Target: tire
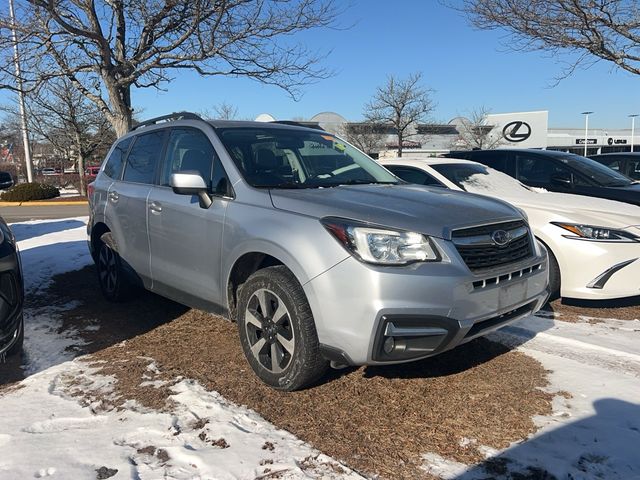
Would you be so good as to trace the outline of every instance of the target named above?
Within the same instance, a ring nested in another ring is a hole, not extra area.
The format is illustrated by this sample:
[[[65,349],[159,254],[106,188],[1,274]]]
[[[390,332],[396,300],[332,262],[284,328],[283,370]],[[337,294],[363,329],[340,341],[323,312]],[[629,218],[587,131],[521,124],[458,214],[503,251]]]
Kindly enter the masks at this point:
[[[259,378],[273,388],[285,391],[294,391],[308,386],[319,379],[327,371],[328,363],[320,354],[318,338],[312,313],[302,287],[292,273],[285,266],[273,266],[255,272],[240,288],[237,313],[237,324],[242,348],[249,364]]]
[[[123,269],[121,256],[103,239],[100,243],[95,263],[98,275],[99,284],[104,297],[109,301],[115,303],[120,303],[131,299],[137,289],[130,281],[127,272]]]
[[[24,320],[21,316],[19,328],[19,334],[17,339],[13,346],[6,352],[7,356],[12,356],[20,354],[22,352],[24,341]]]
[[[547,248],[548,253],[549,265],[549,286],[550,294],[549,301],[554,300],[560,298],[561,276],[559,266],[555,256],[551,250]]]

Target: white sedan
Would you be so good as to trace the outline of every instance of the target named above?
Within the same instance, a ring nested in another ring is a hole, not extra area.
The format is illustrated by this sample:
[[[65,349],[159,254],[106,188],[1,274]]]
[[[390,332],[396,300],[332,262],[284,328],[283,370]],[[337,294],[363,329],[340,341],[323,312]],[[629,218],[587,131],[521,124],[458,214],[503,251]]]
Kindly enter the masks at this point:
[[[548,192],[541,189],[533,189],[525,186],[510,176],[475,162],[448,158],[436,158],[420,159],[399,158],[379,160],[381,164],[406,182],[465,191],[501,199],[509,202],[518,207],[527,214],[531,228],[536,238],[546,246],[550,255],[550,287],[553,298],[558,296],[585,299],[611,299],[640,295],[640,207],[625,203],[576,195]]]

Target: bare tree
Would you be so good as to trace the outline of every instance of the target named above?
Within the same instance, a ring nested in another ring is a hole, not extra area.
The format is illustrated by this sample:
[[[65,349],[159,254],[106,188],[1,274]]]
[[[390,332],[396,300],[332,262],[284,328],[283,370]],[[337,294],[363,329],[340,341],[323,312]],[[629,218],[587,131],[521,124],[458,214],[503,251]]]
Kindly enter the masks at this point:
[[[375,124],[367,122],[361,123],[348,123],[341,127],[339,134],[342,137],[348,142],[352,144],[367,154],[377,154],[384,144],[384,137],[386,137],[385,129]]]
[[[278,86],[295,96],[300,86],[331,74],[319,65],[323,56],[306,48],[293,37],[296,33],[316,28],[333,26],[339,12],[332,0],[85,0],[23,0],[18,2],[16,28],[22,48],[24,90],[33,90],[43,81],[64,76],[105,115],[119,136],[127,132],[132,124],[131,88],[162,87],[171,80],[171,74],[183,70],[192,70],[204,76],[239,76]],[[7,15],[0,15],[0,88],[16,89],[8,53],[10,46],[8,30],[11,25]]]
[[[473,25],[483,29],[505,28],[510,34],[509,47],[519,50],[542,50],[557,53],[564,51],[576,53],[578,58],[571,61],[569,68],[564,72],[564,76],[569,75],[580,65],[588,65],[600,60],[611,62],[623,69],[634,74],[640,74],[640,7],[637,0],[464,0],[462,8],[468,15]]]
[[[26,105],[29,122],[29,130],[35,135],[49,144],[65,158],[72,159],[77,168],[80,178],[80,195],[86,195],[86,184],[84,174],[86,161],[99,150],[112,143],[115,138],[115,134],[109,122],[96,106],[86,99],[73,85],[69,80],[63,78],[51,80],[34,91],[28,96]],[[17,111],[9,109],[13,116],[17,117]]]
[[[495,148],[504,143],[503,137],[494,131],[494,125],[487,125],[487,117],[490,112],[486,107],[480,107],[472,110],[467,117],[461,117],[461,122],[456,126],[459,134],[452,146],[456,148],[472,149],[490,149]]]
[[[238,118],[238,108],[233,105],[223,101],[223,102],[215,106],[214,109],[219,119],[228,120],[234,120]]]
[[[422,74],[418,72],[410,75],[405,79],[398,79],[391,75],[387,79],[385,85],[378,87],[371,101],[365,106],[364,115],[367,121],[379,125],[391,126],[397,135],[398,143],[398,156],[402,157],[403,141],[414,133],[411,129],[415,127],[417,123],[424,122],[429,114],[434,110],[435,105],[431,97],[433,91],[421,86]]]

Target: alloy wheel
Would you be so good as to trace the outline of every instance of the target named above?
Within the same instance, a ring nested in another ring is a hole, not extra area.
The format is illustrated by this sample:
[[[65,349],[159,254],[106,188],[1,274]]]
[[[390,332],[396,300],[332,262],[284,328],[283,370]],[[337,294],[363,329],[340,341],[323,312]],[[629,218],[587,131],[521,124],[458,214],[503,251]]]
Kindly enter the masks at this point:
[[[100,250],[98,262],[99,262],[99,273],[101,282],[106,291],[111,292],[115,291],[117,283],[117,266],[115,254],[112,249],[105,245]]]
[[[245,311],[244,322],[251,353],[265,369],[275,374],[283,371],[290,365],[295,349],[295,334],[291,322],[289,311],[280,297],[272,291],[262,288],[254,292],[250,298]]]

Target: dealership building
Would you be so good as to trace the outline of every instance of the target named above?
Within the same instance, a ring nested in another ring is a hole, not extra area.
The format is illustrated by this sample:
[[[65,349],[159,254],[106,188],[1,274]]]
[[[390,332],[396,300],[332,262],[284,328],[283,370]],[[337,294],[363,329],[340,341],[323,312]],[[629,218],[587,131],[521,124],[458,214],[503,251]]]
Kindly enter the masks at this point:
[[[634,144],[634,151],[640,152],[640,122],[632,140],[632,129],[588,129],[585,136],[585,128],[548,128],[548,111],[530,111],[487,115],[482,125],[474,127],[477,131],[481,131],[493,148],[527,148],[557,150],[583,155],[586,142],[588,155],[617,152],[629,152]],[[461,132],[470,122],[462,117],[457,117],[445,124],[418,124],[413,127],[412,134],[403,145],[406,155],[419,156],[431,156],[452,151],[470,148],[465,143],[461,143]],[[344,136],[346,131],[367,125],[359,122],[350,122],[339,114],[332,112],[323,112],[299,123],[323,129]],[[397,140],[391,128],[376,130],[381,138],[377,151],[367,152],[383,156],[392,156],[397,146]],[[268,121],[275,120],[271,115],[262,114],[256,120]]]

